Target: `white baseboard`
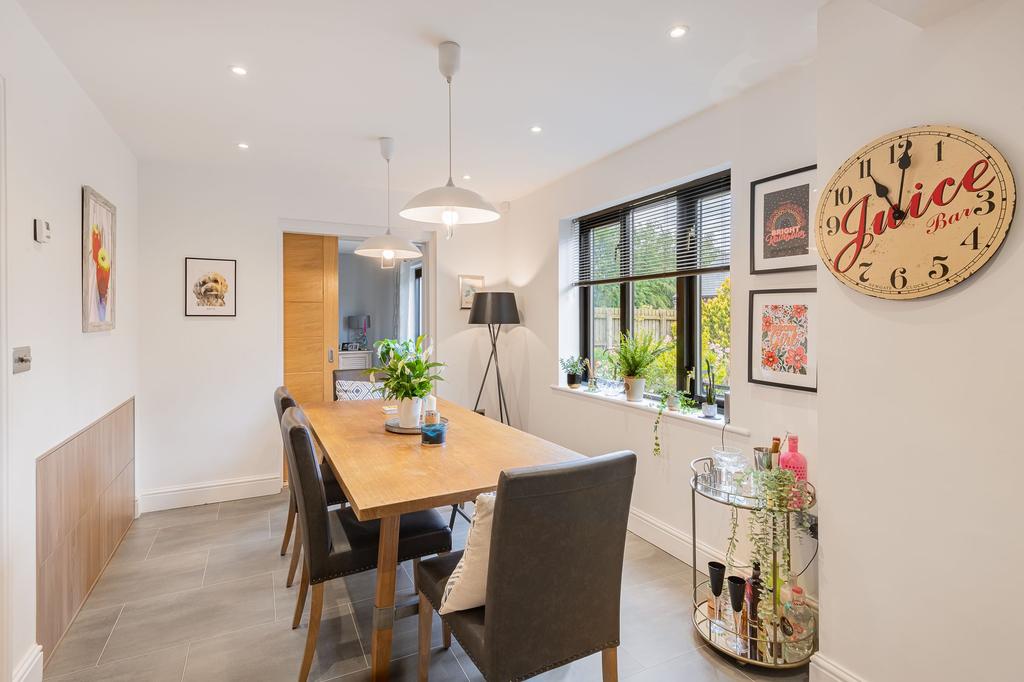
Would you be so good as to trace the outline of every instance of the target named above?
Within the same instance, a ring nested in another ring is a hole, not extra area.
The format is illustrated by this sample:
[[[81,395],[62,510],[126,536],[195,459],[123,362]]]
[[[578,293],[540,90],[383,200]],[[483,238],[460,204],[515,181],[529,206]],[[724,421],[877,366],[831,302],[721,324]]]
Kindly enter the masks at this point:
[[[635,507],[631,507],[628,528],[637,535],[689,565],[692,561],[692,539],[689,533],[684,532]],[[706,565],[708,561],[725,561],[724,553],[714,547],[703,542],[697,542],[697,557],[698,567]]]
[[[17,665],[12,672],[12,682],[41,682],[43,677],[43,652],[42,647],[38,644],[34,644]]]
[[[809,670],[809,676],[810,682],[864,682],[864,680],[818,652],[814,654],[811,660]]]
[[[282,489],[282,481],[280,473],[178,486],[173,486],[145,491],[139,495],[138,510],[141,513],[227,501],[276,494]]]

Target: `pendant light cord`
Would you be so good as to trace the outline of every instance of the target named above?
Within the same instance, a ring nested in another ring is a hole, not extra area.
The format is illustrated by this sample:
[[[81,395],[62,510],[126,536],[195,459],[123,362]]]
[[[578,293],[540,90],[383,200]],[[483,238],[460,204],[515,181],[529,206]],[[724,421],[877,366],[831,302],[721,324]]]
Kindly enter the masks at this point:
[[[453,167],[452,156],[452,123],[453,119],[452,108],[452,84],[451,79],[447,79],[448,86],[449,120],[449,182],[452,182],[452,171]]]
[[[390,234],[390,163],[390,159],[386,159],[387,168],[386,195],[386,216],[387,234]]]

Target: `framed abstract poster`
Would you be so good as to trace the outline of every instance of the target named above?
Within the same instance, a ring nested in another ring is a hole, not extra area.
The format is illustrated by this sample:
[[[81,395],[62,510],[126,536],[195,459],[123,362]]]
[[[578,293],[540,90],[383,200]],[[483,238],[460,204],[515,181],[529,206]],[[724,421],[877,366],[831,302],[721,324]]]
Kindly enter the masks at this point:
[[[91,187],[85,186],[82,190],[82,303],[82,332],[90,332],[112,330],[115,323],[116,265],[115,254],[116,207]]]
[[[816,392],[817,382],[817,326],[819,313],[816,301],[816,288],[760,290],[749,291],[748,380],[752,383]]]
[[[468,309],[472,308],[473,296],[484,287],[484,277],[477,275],[459,275],[460,309]]]
[[[236,281],[237,261],[232,259],[200,258],[185,257],[185,316],[235,317],[236,313],[237,286]]]
[[[806,167],[760,179],[751,183],[750,209],[751,213],[751,274],[758,274],[816,269],[817,256],[810,251],[813,243],[808,223],[814,206],[812,189],[816,178],[816,165]]]

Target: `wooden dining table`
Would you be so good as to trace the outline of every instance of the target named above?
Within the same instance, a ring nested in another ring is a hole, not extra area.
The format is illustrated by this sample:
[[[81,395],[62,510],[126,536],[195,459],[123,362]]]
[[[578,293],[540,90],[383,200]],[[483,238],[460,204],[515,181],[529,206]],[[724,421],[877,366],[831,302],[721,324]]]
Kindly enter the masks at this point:
[[[438,411],[448,419],[447,444],[437,447],[422,446],[420,435],[402,435],[385,431],[384,420],[394,416],[384,413],[385,401],[377,400],[306,403],[301,405],[313,429],[314,435],[359,520],[380,519],[379,549],[371,650],[371,679],[388,680],[391,652],[393,623],[396,617],[395,596],[400,515],[472,501],[481,493],[495,490],[502,470],[567,461],[584,457],[576,452],[485,417],[446,400],[438,399]]]

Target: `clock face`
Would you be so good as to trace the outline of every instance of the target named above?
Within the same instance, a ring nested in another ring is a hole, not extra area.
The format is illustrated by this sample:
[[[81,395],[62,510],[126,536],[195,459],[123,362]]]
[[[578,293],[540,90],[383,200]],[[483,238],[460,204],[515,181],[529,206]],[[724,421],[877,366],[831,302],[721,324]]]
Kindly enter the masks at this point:
[[[891,299],[912,299],[935,294],[961,282],[981,268],[994,255],[1006,237],[1015,209],[1015,189],[1011,172],[1003,156],[985,140],[963,129],[941,126],[921,126],[901,130],[878,139],[861,148],[838,169],[820,195],[816,229],[817,251],[830,272],[847,286],[873,296]]]

